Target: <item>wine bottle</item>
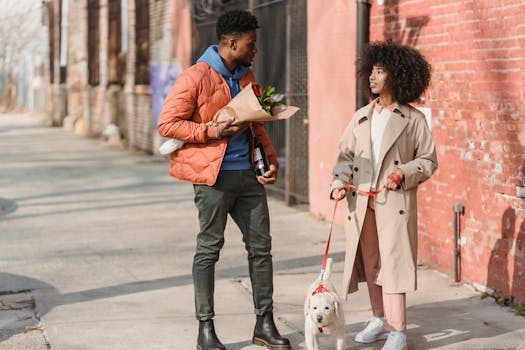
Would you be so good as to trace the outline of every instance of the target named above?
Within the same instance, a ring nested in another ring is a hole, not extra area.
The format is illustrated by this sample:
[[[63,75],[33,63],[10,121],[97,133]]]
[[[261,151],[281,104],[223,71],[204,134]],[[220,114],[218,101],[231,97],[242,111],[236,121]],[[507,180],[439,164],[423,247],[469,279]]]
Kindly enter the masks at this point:
[[[258,176],[265,176],[265,174],[268,170],[269,169],[264,151],[264,149],[261,143],[257,141],[256,142],[254,148],[254,152],[253,157],[255,166],[255,170]]]

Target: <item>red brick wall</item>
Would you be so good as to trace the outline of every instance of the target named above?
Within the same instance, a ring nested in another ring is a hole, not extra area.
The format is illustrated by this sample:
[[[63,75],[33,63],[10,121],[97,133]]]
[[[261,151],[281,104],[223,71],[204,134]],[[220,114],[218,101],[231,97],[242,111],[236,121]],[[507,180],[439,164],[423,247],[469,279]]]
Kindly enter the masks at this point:
[[[452,209],[454,202],[465,205],[465,216],[461,218],[461,280],[489,287],[495,291],[513,295],[517,300],[525,301],[525,243],[524,200],[517,197],[517,186],[525,186],[525,26],[523,22],[525,1],[507,0],[495,2],[490,0],[478,1],[400,1],[386,0],[382,7],[373,2],[371,16],[371,41],[388,38],[415,46],[426,56],[433,66],[433,77],[428,105],[432,110],[432,128],[438,149],[439,169],[431,180],[422,186],[419,192],[419,219],[420,225],[419,258],[421,262],[430,265],[448,273],[453,274],[453,242]]]

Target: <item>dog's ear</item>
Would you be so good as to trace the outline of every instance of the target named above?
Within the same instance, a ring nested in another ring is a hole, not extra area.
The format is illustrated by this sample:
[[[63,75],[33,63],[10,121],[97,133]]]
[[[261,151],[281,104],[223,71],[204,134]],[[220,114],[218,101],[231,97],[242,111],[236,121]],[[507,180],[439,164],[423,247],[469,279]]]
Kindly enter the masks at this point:
[[[332,296],[334,299],[335,300],[339,302],[341,301],[341,298],[340,298],[338,293],[335,291],[331,292],[330,292]]]
[[[330,292],[329,295],[331,296],[332,300],[333,307],[335,311],[336,316],[338,317],[339,315],[340,310],[338,309],[340,308],[339,301],[337,294]]]
[[[305,301],[304,309],[305,311],[305,316],[309,315],[310,305],[310,297],[307,297]]]

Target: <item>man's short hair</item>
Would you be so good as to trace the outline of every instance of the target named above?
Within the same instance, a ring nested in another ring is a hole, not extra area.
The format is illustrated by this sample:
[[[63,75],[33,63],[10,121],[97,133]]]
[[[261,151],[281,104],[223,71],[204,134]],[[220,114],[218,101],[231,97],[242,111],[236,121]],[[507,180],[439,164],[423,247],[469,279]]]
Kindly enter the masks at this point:
[[[233,10],[225,13],[220,16],[217,20],[216,31],[218,40],[221,41],[224,36],[233,35],[237,36],[249,31],[254,30],[259,28],[257,18],[249,12],[244,10]]]

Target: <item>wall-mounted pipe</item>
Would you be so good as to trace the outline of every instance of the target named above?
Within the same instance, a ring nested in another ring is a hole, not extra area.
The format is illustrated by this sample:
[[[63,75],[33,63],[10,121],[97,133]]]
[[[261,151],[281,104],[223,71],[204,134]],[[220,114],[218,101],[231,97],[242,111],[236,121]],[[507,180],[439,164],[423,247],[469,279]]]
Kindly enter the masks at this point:
[[[369,27],[370,23],[370,15],[371,1],[367,0],[357,0],[357,10],[356,53],[356,57],[358,61],[363,50],[369,41],[370,31]],[[364,93],[362,85],[361,87],[359,76],[358,78],[356,74],[356,108],[358,109],[366,105],[367,103],[366,95]]]
[[[453,205],[453,230],[454,236],[453,240],[454,258],[454,278],[455,282],[460,282],[459,269],[459,263],[460,257],[458,245],[459,245],[459,238],[460,216],[464,215],[464,207],[461,203],[457,203]]]

